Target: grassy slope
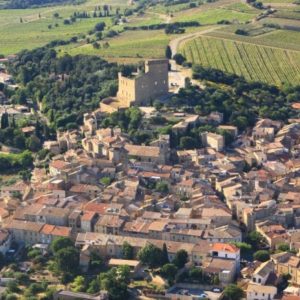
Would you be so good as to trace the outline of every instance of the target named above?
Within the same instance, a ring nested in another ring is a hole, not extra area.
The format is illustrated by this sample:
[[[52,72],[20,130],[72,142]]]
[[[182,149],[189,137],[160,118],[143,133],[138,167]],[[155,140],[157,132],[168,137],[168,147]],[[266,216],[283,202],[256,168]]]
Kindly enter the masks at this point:
[[[94,0],[88,0],[87,2],[81,5],[75,6],[70,5],[20,10],[0,10],[0,34],[1,38],[0,49],[0,54],[8,54],[15,53],[25,48],[31,49],[45,44],[54,39],[67,39],[81,33],[87,33],[97,23],[104,20],[110,24],[110,19],[98,18],[83,19],[71,25],[63,25],[63,19],[69,17],[75,11],[87,11],[92,12],[95,6],[100,5],[98,1]],[[127,2],[126,0],[109,0],[104,3],[112,5],[113,9],[117,7],[125,7]],[[58,12],[62,18],[59,19],[53,19],[53,12]],[[53,29],[48,29],[48,25],[52,25]],[[57,27],[53,27],[56,23],[60,25]],[[19,22],[22,17],[23,23]],[[40,13],[41,18],[38,17]]]
[[[190,61],[198,63],[204,66],[208,66],[244,76],[247,80],[257,80],[273,84],[280,85],[283,83],[297,84],[300,80],[300,52],[255,45],[253,44],[221,39],[219,38],[203,36],[185,43],[181,49],[181,51],[187,58]]]
[[[231,10],[223,8],[215,8],[217,9],[212,9],[205,11],[200,11],[202,10],[192,12],[191,14],[191,10],[182,13],[175,16],[173,20],[176,21],[198,21],[202,24],[215,24],[220,21],[223,20],[233,21],[244,22],[251,20],[255,15],[256,14],[249,13],[245,13],[233,10]]]
[[[210,36],[226,39],[244,42],[251,43],[268,46],[300,51],[300,32],[295,31],[283,30],[277,30],[264,34],[253,37],[238,35],[234,34],[234,32],[230,32],[229,30],[225,30],[221,29],[222,30],[217,30],[208,34]]]
[[[70,54],[73,55],[82,53],[87,54],[95,54],[100,55],[104,57],[137,57],[135,58],[144,57],[154,58],[157,57],[163,57],[164,55],[165,48],[169,41],[169,37],[161,30],[156,30],[154,31],[128,31],[123,33],[117,37],[110,40],[108,40],[110,46],[106,50],[102,47],[99,49],[94,49],[91,44],[74,47],[65,47],[61,48],[61,51],[66,51]],[[103,41],[99,43],[103,46]]]

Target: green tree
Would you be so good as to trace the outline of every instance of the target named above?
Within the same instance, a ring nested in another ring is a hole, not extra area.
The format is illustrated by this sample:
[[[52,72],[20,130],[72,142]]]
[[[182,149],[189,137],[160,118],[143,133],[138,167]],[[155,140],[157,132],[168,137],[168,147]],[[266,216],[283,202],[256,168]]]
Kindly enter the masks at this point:
[[[18,173],[19,177],[21,177],[23,181],[27,182],[28,180],[29,182],[32,176],[31,171],[29,170],[23,170]]]
[[[28,285],[29,281],[30,283],[30,278],[28,274],[20,272],[16,272],[15,275],[15,279],[17,280],[18,284],[24,285]]]
[[[191,279],[196,280],[200,282],[201,282],[203,278],[203,273],[201,268],[196,267],[192,267],[189,271],[189,278],[193,278]]]
[[[100,179],[100,183],[106,186],[108,186],[111,182],[111,178],[109,177],[103,177]]]
[[[270,255],[268,251],[266,250],[259,250],[255,252],[253,256],[255,260],[257,260],[263,262],[264,262],[270,259]]]
[[[250,244],[254,250],[258,249],[260,247],[264,240],[263,236],[258,232],[256,231],[251,231],[246,238],[246,242]]]
[[[54,295],[57,291],[55,287],[50,287],[50,288],[48,287],[45,292],[45,296],[41,299],[44,300],[52,300]]]
[[[252,246],[251,245],[244,242],[237,242],[233,243],[233,244],[240,249],[241,255],[243,257],[247,256],[247,254],[249,254],[252,249]]]
[[[152,244],[148,244],[138,252],[138,258],[143,264],[147,265],[152,268],[156,267],[160,265],[161,265],[163,254],[161,249],[157,247]]]
[[[11,293],[12,294],[7,294],[4,299],[7,300],[17,300],[18,298],[16,295]]]
[[[50,246],[51,251],[55,254],[60,250],[69,247],[73,247],[74,245],[73,241],[69,238],[63,237],[56,237],[52,242]]]
[[[65,272],[73,274],[78,270],[79,264],[79,254],[78,250],[74,247],[67,247],[57,251],[55,254],[55,261],[60,272]]]
[[[188,261],[188,253],[186,252],[187,251],[182,249],[178,251],[177,252],[174,258],[173,262],[179,269],[183,268]]]
[[[95,271],[99,271],[103,264],[103,260],[99,253],[93,251],[90,256],[90,266],[89,264],[90,269]]]
[[[121,266],[123,267],[116,268],[112,268],[112,269],[105,273],[101,273],[100,276],[100,285],[102,289],[107,290],[107,291],[109,295],[109,299],[114,300],[119,300],[128,299],[128,293],[127,289],[129,281],[130,275],[130,270],[128,266]]]
[[[155,187],[156,191],[160,192],[161,193],[168,193],[169,190],[168,183],[164,181],[160,181],[156,183]]]
[[[195,139],[189,136],[185,136],[180,138],[180,142],[179,145],[181,149],[193,149],[197,147],[197,143]]]
[[[83,276],[76,276],[72,284],[71,283],[71,287],[72,291],[77,292],[84,292],[86,287],[86,285],[85,280]]]
[[[163,265],[169,263],[169,259],[167,247],[166,243],[163,244],[162,255],[162,263]]]
[[[226,299],[231,300],[239,300],[243,298],[244,297],[244,293],[242,289],[240,288],[235,284],[230,284],[226,286],[223,293],[226,298]]]
[[[168,281],[170,285],[173,284],[178,270],[177,266],[171,263],[170,263],[163,265],[163,266],[160,271],[161,275],[168,280]]]
[[[20,292],[20,290],[16,281],[14,280],[12,280],[7,283],[7,287],[8,291],[12,293],[16,293]]]
[[[126,259],[130,260],[134,258],[134,256],[133,247],[126,241],[125,241],[122,246],[122,255],[124,259]]]
[[[91,281],[88,286],[87,293],[91,294],[95,294],[95,293],[99,292],[100,288],[100,284],[98,279],[95,279]]]
[[[173,57],[174,61],[175,59],[176,64],[181,65],[185,62],[186,59],[185,58],[183,55],[178,53],[179,54],[175,54]]]
[[[289,244],[285,243],[281,243],[277,246],[277,250],[279,250],[281,252],[285,252],[290,251],[290,247]]]
[[[27,148],[32,151],[35,152],[39,151],[41,148],[41,142],[39,138],[35,135],[30,136],[27,140],[26,143]]]
[[[1,129],[4,129],[8,127],[9,125],[9,120],[8,113],[6,112],[4,112],[1,117]]]
[[[165,53],[166,58],[171,59],[172,57],[172,51],[169,45],[167,45]]]

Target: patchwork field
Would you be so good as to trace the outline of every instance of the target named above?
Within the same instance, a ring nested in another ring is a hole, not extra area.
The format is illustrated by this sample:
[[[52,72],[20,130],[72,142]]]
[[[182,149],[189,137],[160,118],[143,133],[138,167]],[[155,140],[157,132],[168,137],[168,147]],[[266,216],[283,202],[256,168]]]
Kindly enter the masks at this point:
[[[201,36],[195,39],[188,41],[182,46],[180,50],[187,60],[205,66],[220,69],[230,73],[233,73],[244,76],[247,80],[257,80],[272,84],[281,85],[285,83],[296,84],[300,82],[300,51],[287,50],[241,42],[210,37]]]
[[[67,39],[80,34],[85,34],[94,27],[95,24],[102,21],[106,22],[109,27],[111,23],[110,18],[91,18],[78,20],[71,25],[64,25],[63,22],[65,18],[69,18],[74,12],[81,12],[85,11],[91,13],[94,11],[95,6],[103,5],[95,0],[89,0],[85,3],[80,5],[70,5],[27,9],[0,10],[0,35],[1,39],[0,48],[0,53],[5,55],[15,53],[25,48],[30,49],[43,45],[55,39]],[[122,10],[127,4],[127,0],[109,0],[104,3],[111,5],[113,11],[119,6]],[[59,14],[59,18],[54,18],[52,14],[57,13]],[[48,27],[49,25],[53,27],[50,30]]]

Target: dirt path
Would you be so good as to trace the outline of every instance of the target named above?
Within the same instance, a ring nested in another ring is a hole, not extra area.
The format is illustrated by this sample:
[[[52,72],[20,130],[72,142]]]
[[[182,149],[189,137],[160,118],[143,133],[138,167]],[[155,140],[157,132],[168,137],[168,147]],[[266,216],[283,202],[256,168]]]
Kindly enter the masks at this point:
[[[191,39],[198,37],[211,32],[222,27],[223,26],[215,26],[205,30],[192,33],[181,36],[170,41],[169,45],[174,56],[177,53],[179,48],[181,44],[186,42]],[[183,67],[176,64],[174,60],[170,60],[171,68],[176,74],[177,72],[177,76],[182,82],[186,78],[190,78],[192,84],[197,85],[204,90],[205,86],[200,81],[192,79],[192,69],[190,68],[183,68]]]
[[[172,53],[172,55],[175,55],[177,52],[179,48],[180,44],[194,38],[211,32],[222,27],[223,26],[218,26],[216,27],[212,27],[208,29],[201,31],[188,34],[181,36],[170,41],[169,45],[171,49]]]
[[[164,23],[168,24],[170,23],[172,18],[171,17],[170,15],[158,13],[156,12],[149,11],[148,13],[156,15],[161,19],[165,22]]]

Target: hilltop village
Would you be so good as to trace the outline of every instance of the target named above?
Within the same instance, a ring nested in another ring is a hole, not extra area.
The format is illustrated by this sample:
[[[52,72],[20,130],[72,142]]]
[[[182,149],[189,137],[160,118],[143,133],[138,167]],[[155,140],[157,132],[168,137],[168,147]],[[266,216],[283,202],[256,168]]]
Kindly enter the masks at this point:
[[[43,147],[51,154],[48,168],[34,167],[30,180],[20,180],[9,185],[2,185],[0,193],[0,253],[15,257],[17,262],[26,263],[19,255],[26,248],[36,260],[27,262],[27,268],[39,274],[38,265],[42,265],[56,241],[72,241],[78,255],[78,268],[90,279],[92,267],[100,256],[102,265],[116,268],[121,272],[123,266],[129,266],[131,280],[127,287],[151,299],[233,299],[268,300],[277,299],[290,300],[299,299],[300,291],[300,172],[300,124],[298,119],[290,119],[287,124],[266,118],[259,118],[252,129],[241,134],[238,127],[224,123],[224,114],[216,110],[207,115],[190,113],[180,110],[163,110],[157,105],[151,105],[154,100],[167,101],[170,91],[190,84],[187,79],[174,82],[174,77],[168,69],[168,60],[150,60],[145,62],[144,69],[128,75],[119,74],[119,89],[116,97],[105,98],[94,112],[84,114],[83,125],[79,128],[57,133],[57,140],[45,140]],[[121,112],[127,109],[141,113],[143,126],[150,131],[159,126],[161,118],[172,120],[172,125],[167,132],[162,131],[148,143],[134,143],[129,134],[117,126],[102,127],[103,121],[112,113]],[[65,285],[55,291],[53,299],[129,299],[129,295],[116,298],[111,290],[81,288],[74,288],[82,278],[63,279]],[[181,136],[180,142],[188,144],[189,140],[184,138],[186,133],[199,125],[216,128],[215,132],[203,131],[198,135],[199,145],[189,150],[173,148],[172,141],[177,136]],[[6,268],[0,280],[12,281]],[[44,275],[36,275],[51,282],[49,272]],[[64,258],[66,277],[72,270],[67,270],[67,258]],[[159,278],[162,282],[160,289],[154,287]],[[3,288],[11,290],[12,283]],[[25,133],[35,128],[24,128]],[[23,107],[8,108],[15,111]],[[135,281],[143,287],[134,286]],[[38,253],[39,263],[36,256],[31,253]]]

